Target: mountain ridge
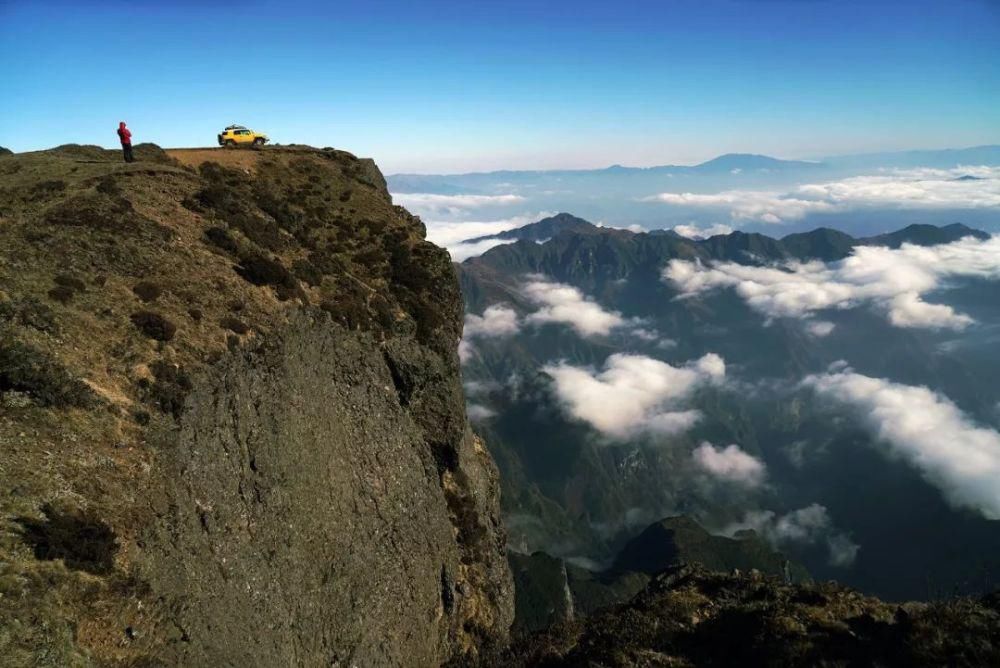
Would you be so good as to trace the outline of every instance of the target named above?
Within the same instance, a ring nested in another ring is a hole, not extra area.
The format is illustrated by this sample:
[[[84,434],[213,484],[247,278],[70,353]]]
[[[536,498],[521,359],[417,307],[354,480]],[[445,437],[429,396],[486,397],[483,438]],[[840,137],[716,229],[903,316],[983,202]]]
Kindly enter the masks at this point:
[[[943,161],[957,165],[966,160],[987,160],[993,163],[1000,161],[1000,144],[988,144],[962,148],[897,151],[824,156],[814,161],[776,158],[768,155],[748,153],[727,153],[690,165],[667,164],[638,167],[615,164],[606,167],[592,168],[536,170],[521,170],[509,169],[452,173],[416,173],[400,172],[386,175],[391,184],[407,178],[433,177],[456,178],[476,176],[508,177],[513,175],[566,174],[598,174],[602,172],[635,173],[650,173],[672,171],[727,171],[734,168],[801,167],[805,168],[882,161],[902,160],[909,164],[933,163]]]
[[[515,253],[544,254],[542,250],[534,250],[529,244],[544,247],[540,242],[563,244],[568,238],[578,234],[614,237],[623,241],[658,247],[665,257],[688,257],[692,253],[702,255],[705,259],[746,260],[749,252],[768,260],[796,259],[803,260],[818,259],[827,261],[843,259],[857,246],[886,246],[898,249],[902,244],[933,245],[952,242],[967,236],[982,239],[990,238],[988,233],[957,223],[940,226],[921,224],[913,224],[895,231],[874,236],[858,237],[830,228],[818,228],[809,232],[795,233],[776,238],[757,232],[747,233],[739,230],[702,239],[689,239],[667,230],[654,230],[639,232],[610,227],[600,227],[571,214],[563,213],[540,221],[500,233],[466,240],[461,243],[472,243],[493,239],[516,240],[514,244],[505,244],[489,249],[479,256],[466,259],[465,265],[489,264],[494,257]],[[680,252],[686,246],[692,252]]]

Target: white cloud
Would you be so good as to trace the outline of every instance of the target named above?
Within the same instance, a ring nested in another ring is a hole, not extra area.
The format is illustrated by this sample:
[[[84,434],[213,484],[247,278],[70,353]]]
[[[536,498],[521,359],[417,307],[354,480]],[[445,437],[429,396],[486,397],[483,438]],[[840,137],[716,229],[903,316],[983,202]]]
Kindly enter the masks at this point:
[[[772,192],[741,190],[735,190],[709,194],[683,193],[662,193],[645,199],[645,201],[654,201],[677,206],[718,210],[728,210],[733,220],[750,220],[768,223],[780,223],[786,220],[800,219],[809,213],[820,211],[834,211],[836,207],[828,202],[810,200],[784,194]]]
[[[465,381],[463,387],[467,397],[487,395],[492,392],[500,390],[502,387],[500,384],[493,381]]]
[[[608,335],[613,329],[622,327],[630,323],[620,313],[605,310],[598,304],[570,285],[550,281],[541,276],[536,276],[522,287],[523,293],[541,308],[527,317],[527,321],[535,324],[554,323],[570,324],[581,336]]]
[[[773,511],[749,511],[741,521],[729,525],[721,530],[722,534],[732,536],[743,530],[752,529],[778,548],[797,545],[813,545],[825,542],[829,552],[829,562],[833,565],[843,567],[849,566],[853,563],[860,548],[845,534],[836,530],[825,506],[815,503],[778,517]]]
[[[465,340],[460,340],[458,348],[458,353],[461,363],[463,364],[471,360],[476,353],[475,349],[469,341]]]
[[[819,337],[827,337],[835,328],[835,324],[827,321],[809,321],[806,326],[807,331],[814,336]]]
[[[395,204],[405,207],[418,215],[433,214],[447,214],[456,215],[471,209],[500,206],[507,206],[523,202],[525,198],[519,195],[512,194],[490,195],[472,195],[468,194],[450,195],[427,193],[392,193],[392,197]]]
[[[827,538],[827,544],[829,551],[829,563],[834,566],[841,567],[847,567],[853,564],[856,559],[860,546],[852,541],[846,534],[840,533],[835,533]]]
[[[523,226],[552,215],[549,211],[540,213],[513,217],[491,221],[425,221],[428,240],[448,250],[454,262],[461,262],[470,257],[475,257],[496,246],[515,242],[513,240],[489,239],[474,243],[466,243],[466,240],[493,235]]]
[[[492,305],[485,309],[482,316],[466,313],[463,338],[470,339],[477,337],[498,337],[514,335],[519,329],[520,325],[517,313],[511,308],[501,305]]]
[[[751,220],[774,224],[800,219],[809,214],[876,208],[905,209],[967,209],[1000,208],[1000,167],[978,166],[944,170],[928,169],[894,170],[874,175],[858,176],[832,182],[801,185],[789,192],[735,190],[706,194],[665,192],[644,199],[676,206],[728,211],[733,220]],[[955,180],[964,175],[977,176],[977,180]]]
[[[684,237],[694,239],[705,239],[717,235],[726,235],[733,232],[734,228],[728,225],[722,224],[715,224],[703,227],[693,224],[683,224],[674,226],[672,230],[676,233]]]
[[[486,308],[482,315],[466,314],[463,337],[464,348],[460,345],[460,351],[463,361],[468,360],[473,351],[469,342],[476,338],[510,336],[517,333],[523,324],[541,325],[549,323],[561,323],[569,325],[582,336],[609,335],[614,329],[619,329],[641,340],[649,342],[655,341],[660,337],[657,332],[644,327],[644,320],[636,318],[626,319],[618,312],[606,310],[575,287],[549,280],[539,275],[530,275],[528,281],[521,286],[521,292],[539,308],[528,315],[522,320],[512,308],[497,303]]]
[[[685,431],[701,418],[701,412],[684,407],[684,403],[699,386],[721,380],[725,373],[725,364],[718,355],[711,353],[683,367],[675,367],[661,361],[640,355],[614,354],[608,358],[602,371],[562,363],[545,365],[542,370],[554,379],[556,396],[569,414],[589,424],[606,436],[618,439],[625,439],[642,432],[669,434]]]
[[[842,208],[885,207],[908,209],[960,209],[1000,207],[1000,167],[962,167],[950,170],[917,169],[911,170],[895,170],[885,174],[870,176],[860,176],[823,184],[810,184],[799,186],[796,192],[811,199],[830,202]],[[973,173],[982,180],[957,181],[956,177]]]
[[[469,404],[467,407],[467,416],[470,421],[479,422],[486,420],[495,416],[497,412],[483,405],[477,404]]]
[[[632,330],[631,334],[640,340],[646,342],[653,342],[659,340],[659,334],[657,331],[645,328],[639,327]]]
[[[857,247],[847,259],[827,264],[819,261],[790,263],[784,266],[759,267],[731,263],[720,263],[707,267],[697,262],[673,259],[663,271],[663,280],[675,284],[684,295],[692,295],[724,287],[732,287],[756,310],[773,317],[805,317],[824,309],[846,309],[865,303],[873,303],[886,313],[891,323],[899,327],[920,327],[962,329],[973,321],[969,316],[957,313],[950,306],[925,303],[922,294],[943,286],[944,279],[956,277],[1000,278],[1000,235],[985,241],[970,237],[948,244],[928,247],[905,245],[898,249],[879,247]]]
[[[637,234],[643,233],[647,231],[641,224],[633,224],[623,225],[605,222],[606,221],[600,221],[595,223],[594,223],[596,227],[610,229],[618,229],[628,231]]]
[[[463,262],[468,258],[480,256],[490,249],[504,245],[513,243],[517,240],[497,239],[488,239],[472,243],[460,243],[448,249],[453,262]]]
[[[803,383],[821,395],[835,399],[853,408],[860,414],[868,428],[888,447],[891,454],[903,459],[919,470],[926,480],[941,490],[952,504],[976,509],[987,519],[1000,519],[1000,432],[977,425],[946,397],[925,387],[910,386],[858,374],[847,368],[839,367],[834,372],[806,377]]]
[[[766,473],[766,468],[763,462],[742,450],[738,445],[732,444],[722,448],[717,448],[710,443],[704,441],[692,454],[694,461],[701,469],[718,478],[743,485],[747,487],[758,487],[763,483]]]
[[[496,304],[486,308],[482,315],[466,314],[463,331],[463,337],[459,344],[458,351],[460,360],[463,364],[471,360],[477,352],[471,341],[476,338],[511,336],[519,331],[520,323],[517,313],[512,309],[504,305]]]

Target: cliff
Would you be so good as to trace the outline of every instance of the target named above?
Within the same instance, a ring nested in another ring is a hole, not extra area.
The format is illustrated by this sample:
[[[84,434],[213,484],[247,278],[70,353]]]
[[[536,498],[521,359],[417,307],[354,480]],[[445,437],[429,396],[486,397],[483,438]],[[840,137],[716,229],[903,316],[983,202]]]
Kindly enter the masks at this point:
[[[136,164],[120,164],[117,153],[83,145],[0,157],[0,486],[4,528],[0,542],[0,649],[8,666],[427,665],[472,660],[480,649],[503,643],[513,615],[513,594],[499,514],[499,488],[494,464],[465,419],[457,349],[463,309],[449,255],[425,241],[422,223],[392,202],[375,164],[340,151],[299,148],[209,153],[216,162],[140,144]]]

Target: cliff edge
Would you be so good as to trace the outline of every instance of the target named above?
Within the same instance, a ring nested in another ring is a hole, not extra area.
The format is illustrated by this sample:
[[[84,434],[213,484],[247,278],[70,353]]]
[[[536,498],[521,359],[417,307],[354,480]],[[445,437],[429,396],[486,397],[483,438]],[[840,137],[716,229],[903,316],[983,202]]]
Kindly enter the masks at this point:
[[[75,144],[43,152],[0,156],[0,502],[4,519],[0,550],[0,650],[10,666],[429,665],[474,659],[481,648],[503,644],[513,616],[513,593],[499,513],[499,487],[494,463],[466,422],[457,352],[461,329],[461,298],[448,253],[425,241],[422,223],[392,202],[375,163],[332,149],[291,148],[241,152],[229,167],[140,144],[136,164],[120,164],[117,153]]]

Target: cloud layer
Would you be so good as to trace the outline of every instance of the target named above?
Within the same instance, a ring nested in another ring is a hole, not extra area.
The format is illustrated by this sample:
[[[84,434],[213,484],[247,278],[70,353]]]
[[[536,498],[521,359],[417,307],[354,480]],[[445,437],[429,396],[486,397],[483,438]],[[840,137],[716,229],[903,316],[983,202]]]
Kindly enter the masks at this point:
[[[554,380],[554,389],[559,402],[570,415],[587,423],[609,438],[626,439],[639,433],[672,434],[687,430],[700,419],[701,413],[684,405],[699,386],[722,380],[725,374],[725,362],[717,355],[711,353],[683,367],[675,367],[661,361],[640,355],[616,354],[609,356],[602,371],[586,367],[579,367],[564,363],[546,365],[542,370]]]
[[[514,194],[486,195],[475,195],[467,194],[451,195],[427,193],[392,193],[392,198],[395,204],[405,207],[418,215],[438,214],[457,215],[469,210],[489,207],[506,206],[522,203],[525,198]]]
[[[572,327],[582,336],[607,335],[614,329],[625,326],[628,322],[620,313],[603,309],[599,304],[587,297],[579,290],[569,285],[550,281],[542,277],[537,276],[523,286],[522,291],[531,301],[538,305],[539,309],[527,317],[528,322],[537,324],[552,323],[563,323]]]
[[[734,228],[728,225],[722,224],[715,224],[707,226],[700,226],[693,224],[684,224],[674,226],[671,230],[682,236],[693,239],[704,239],[713,236],[730,234]]]
[[[838,262],[794,262],[782,267],[747,266],[736,263],[719,263],[708,267],[696,262],[673,259],[663,271],[664,280],[673,284],[684,294],[692,295],[724,287],[732,287],[756,310],[773,317],[806,317],[824,309],[846,309],[865,303],[873,304],[885,312],[891,323],[899,327],[920,327],[962,329],[973,321],[969,316],[955,312],[950,306],[924,302],[920,295],[943,286],[945,279],[956,277],[1000,278],[1000,235],[984,241],[970,237],[948,244],[929,247],[905,245],[898,249],[879,247],[857,247],[850,257]],[[823,336],[823,327],[812,332]]]
[[[639,318],[625,318],[620,312],[607,310],[573,286],[552,281],[541,275],[529,275],[528,280],[520,286],[519,290],[524,297],[538,308],[522,317],[511,307],[496,303],[486,308],[482,315],[466,314],[463,338],[459,345],[459,356],[464,363],[472,358],[476,351],[472,341],[478,338],[513,336],[526,326],[539,326],[555,323],[569,326],[582,337],[605,336],[617,331],[645,344],[654,344],[661,349],[675,346],[676,342],[661,337],[658,331],[646,327],[647,322]]]
[[[800,219],[809,214],[880,208],[903,209],[967,209],[1000,208],[1000,167],[977,166],[944,170],[928,169],[894,170],[874,175],[857,176],[827,183],[801,185],[789,192],[734,190],[708,194],[664,192],[644,199],[682,207],[726,211],[734,221],[752,221],[775,224]],[[959,180],[963,176],[975,176],[975,179]]]
[[[502,305],[493,305],[485,309],[482,316],[471,314],[465,315],[464,338],[511,336],[519,331],[520,325],[517,314],[513,309]]]
[[[551,215],[548,211],[539,213],[490,221],[425,221],[427,229],[427,239],[439,246],[446,248],[455,262],[461,262],[470,257],[475,257],[496,246],[514,242],[514,240],[490,239],[475,243],[464,243],[468,239],[493,235],[523,226]],[[415,209],[415,214],[421,212]]]
[[[742,530],[752,529],[779,549],[789,546],[825,544],[828,550],[831,565],[843,567],[850,566],[855,560],[859,547],[845,534],[836,530],[825,506],[815,503],[780,516],[772,511],[749,511],[743,519],[724,528],[721,533],[731,536]]]
[[[698,467],[717,478],[752,488],[760,486],[764,481],[766,470],[764,463],[741,449],[738,445],[732,444],[722,448],[718,448],[708,442],[704,442],[692,452],[693,460]]]
[[[855,373],[847,367],[834,372],[807,377],[803,382],[819,394],[839,401],[855,409],[872,432],[889,447],[890,453],[905,460],[920,471],[926,480],[940,489],[952,504],[976,509],[985,517],[993,520],[1000,519],[1000,432],[976,425],[949,399],[924,387],[909,386]]]

